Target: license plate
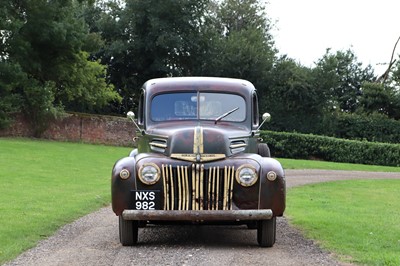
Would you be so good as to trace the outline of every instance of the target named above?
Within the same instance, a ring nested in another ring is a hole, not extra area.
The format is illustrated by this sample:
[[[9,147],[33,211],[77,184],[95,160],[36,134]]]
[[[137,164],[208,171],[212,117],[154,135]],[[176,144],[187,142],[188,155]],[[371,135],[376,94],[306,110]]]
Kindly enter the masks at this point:
[[[133,205],[133,209],[138,210],[155,210],[160,209],[161,203],[160,191],[150,191],[148,190],[144,191],[140,191],[136,190],[138,191],[132,191]]]

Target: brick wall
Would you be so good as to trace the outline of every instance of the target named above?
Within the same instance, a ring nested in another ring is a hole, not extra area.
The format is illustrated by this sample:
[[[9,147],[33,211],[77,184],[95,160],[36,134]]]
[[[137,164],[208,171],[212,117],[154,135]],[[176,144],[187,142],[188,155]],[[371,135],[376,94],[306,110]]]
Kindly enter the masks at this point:
[[[67,113],[65,117],[51,123],[47,130],[43,133],[42,138],[47,139],[63,141],[68,141],[105,144],[120,146],[133,146],[132,138],[135,136],[135,127],[129,119],[122,117],[72,113]],[[33,137],[33,132],[29,126],[29,122],[21,115],[15,115],[14,121],[8,129],[0,130],[0,137]]]

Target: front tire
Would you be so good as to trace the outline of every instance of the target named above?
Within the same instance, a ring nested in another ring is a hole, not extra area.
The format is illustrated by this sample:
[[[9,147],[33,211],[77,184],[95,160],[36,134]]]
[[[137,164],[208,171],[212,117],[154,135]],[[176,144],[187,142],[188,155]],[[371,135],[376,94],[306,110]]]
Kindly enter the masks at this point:
[[[132,246],[137,244],[138,238],[138,221],[127,220],[123,219],[122,215],[120,215],[119,218],[119,233],[120,241],[123,246]]]
[[[276,238],[276,217],[271,218],[273,219],[268,220],[264,220],[258,221],[257,236],[257,240],[260,247],[271,247],[274,245]]]
[[[248,229],[253,230],[258,228],[258,221],[249,221],[248,223],[247,221],[247,225],[246,223]]]

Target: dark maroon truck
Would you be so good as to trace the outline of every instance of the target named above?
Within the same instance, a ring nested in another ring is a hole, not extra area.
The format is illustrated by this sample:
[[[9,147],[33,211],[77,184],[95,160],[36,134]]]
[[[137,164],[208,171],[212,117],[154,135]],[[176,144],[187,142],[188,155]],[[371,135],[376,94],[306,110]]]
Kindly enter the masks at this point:
[[[276,216],[282,216],[285,209],[286,186],[283,168],[279,162],[271,158],[268,146],[260,139],[260,126],[271,117],[267,113],[263,115],[263,120],[260,125],[257,95],[253,84],[245,80],[224,78],[192,77],[151,79],[143,85],[139,103],[137,123],[132,112],[127,112],[137,128],[136,147],[129,156],[116,161],[112,173],[112,207],[119,220],[119,234],[122,245],[135,245],[138,240],[138,228],[149,223],[168,223],[181,222],[197,224],[223,223],[230,224],[245,224],[252,229],[257,229],[257,241],[261,247],[271,247],[275,243],[276,233]]]

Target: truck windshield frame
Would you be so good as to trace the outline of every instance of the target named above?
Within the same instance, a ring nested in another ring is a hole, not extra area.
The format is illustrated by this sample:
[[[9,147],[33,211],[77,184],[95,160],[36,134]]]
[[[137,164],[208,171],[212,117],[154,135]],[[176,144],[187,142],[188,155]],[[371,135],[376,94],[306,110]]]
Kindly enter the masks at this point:
[[[210,120],[215,121],[217,118],[233,109],[238,108],[238,109],[220,120],[222,121],[235,122],[244,122],[247,116],[246,111],[246,102],[244,98],[238,94],[218,92],[197,92],[169,92],[155,95],[151,100],[150,113],[150,119],[154,122],[189,120]]]

